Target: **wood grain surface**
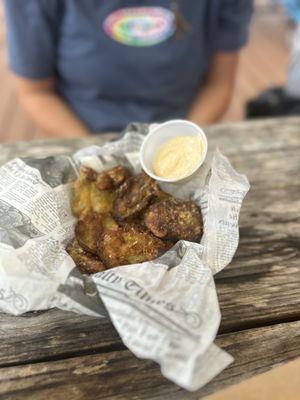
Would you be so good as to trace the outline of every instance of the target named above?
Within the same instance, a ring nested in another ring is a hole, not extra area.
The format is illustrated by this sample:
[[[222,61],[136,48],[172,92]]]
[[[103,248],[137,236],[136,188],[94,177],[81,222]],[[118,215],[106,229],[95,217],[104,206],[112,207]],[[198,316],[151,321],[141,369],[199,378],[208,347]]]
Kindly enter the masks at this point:
[[[294,358],[299,355],[300,347],[300,322],[282,324],[222,335],[217,338],[216,343],[234,356],[235,362],[212,381],[204,388],[194,393],[188,393],[163,378],[158,367],[154,362],[147,360],[139,360],[127,350],[122,350],[103,352],[81,356],[77,355],[59,360],[27,364],[14,367],[1,369],[0,387],[1,399],[6,400],[19,399],[38,400],[47,398],[60,400],[69,399],[75,400],[90,399],[197,399],[201,396],[212,392],[220,386],[224,387],[266,370],[283,362]]]
[[[43,399],[47,397],[58,399],[169,399],[196,399],[227,385],[268,369],[287,360],[300,356],[300,246],[300,118],[290,118],[210,127],[206,130],[211,150],[217,146],[227,155],[235,168],[249,178],[251,189],[244,202],[240,218],[240,242],[238,250],[231,264],[216,276],[216,284],[222,315],[222,319],[217,343],[235,357],[234,363],[198,393],[191,394],[170,383],[161,376],[158,366],[150,361],[138,360],[125,348],[110,321],[72,314],[53,309],[46,312],[28,314],[18,318],[7,315],[0,315],[0,399]],[[101,136],[82,141],[41,141],[0,146],[0,164],[17,156],[47,156],[53,154],[70,154],[80,147],[112,138]]]

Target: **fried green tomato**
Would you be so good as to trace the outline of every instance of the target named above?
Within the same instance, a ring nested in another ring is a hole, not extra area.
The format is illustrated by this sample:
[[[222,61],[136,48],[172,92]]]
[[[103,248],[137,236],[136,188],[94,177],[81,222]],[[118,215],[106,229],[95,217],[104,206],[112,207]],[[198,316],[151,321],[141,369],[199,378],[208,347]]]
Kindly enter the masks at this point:
[[[92,211],[99,213],[108,213],[112,211],[115,189],[122,184],[125,180],[131,176],[130,172],[125,168],[121,166],[118,166],[107,171],[99,173],[90,168],[85,166],[81,166],[78,179],[74,183],[73,194],[71,204],[71,208],[74,215],[78,217]]]
[[[74,215],[78,217],[88,212],[92,209],[91,199],[90,192],[91,194],[92,182],[96,180],[97,173],[90,168],[83,166],[81,166],[78,179],[74,182],[73,187],[73,193],[71,201],[71,208]]]
[[[75,227],[75,235],[78,242],[81,247],[87,251],[93,254],[97,255],[98,249],[98,242],[102,235],[105,230],[111,230],[116,229],[119,227],[110,214],[98,214],[94,212],[89,212],[82,216],[78,221]]]
[[[118,220],[123,220],[134,217],[144,209],[145,209],[150,202],[160,190],[155,181],[150,177],[143,172],[139,174],[126,180],[116,191],[116,196],[113,205],[113,214]]]
[[[153,200],[152,203],[157,203],[171,198],[173,197],[169,194],[165,192],[161,189],[159,187],[159,189],[155,195]]]
[[[99,213],[108,213],[112,212],[113,207],[113,203],[115,196],[115,192],[112,190],[99,190],[94,182],[91,184],[90,191],[91,207],[94,212]]]
[[[115,230],[111,230],[104,233],[101,240],[99,242],[99,249],[98,254],[108,268],[117,267],[115,266],[134,264],[152,260],[156,258],[163,252],[172,246],[157,238],[150,233],[143,230],[134,225],[125,225]]]
[[[100,237],[103,231],[103,218],[96,213],[92,212],[88,212],[81,217],[78,221],[75,227],[75,236],[80,246],[87,251],[93,254],[97,255],[97,245]]]
[[[131,177],[131,174],[129,170],[122,166],[118,166],[111,169],[97,174],[96,183],[97,188],[101,190],[109,190],[114,189],[118,187],[126,180]]]
[[[87,182],[91,182],[96,180],[98,173],[94,170],[90,168],[85,166],[81,166],[80,168],[79,175],[79,180]]]
[[[68,244],[66,250],[72,258],[76,265],[82,273],[87,274],[91,274],[106,270],[105,269],[105,266],[101,260],[97,257],[91,254],[86,251],[81,247],[76,239],[72,239],[74,240]]]
[[[78,180],[74,182],[73,193],[71,201],[71,209],[74,215],[78,217],[83,214],[89,212],[92,208],[90,192],[91,192],[91,184],[92,183],[84,181]]]
[[[195,242],[199,242],[203,231],[203,227],[202,216],[200,210],[196,204],[188,201],[183,201],[175,198],[171,198],[151,205],[145,213],[145,222],[148,229],[157,237],[173,241],[184,240]]]

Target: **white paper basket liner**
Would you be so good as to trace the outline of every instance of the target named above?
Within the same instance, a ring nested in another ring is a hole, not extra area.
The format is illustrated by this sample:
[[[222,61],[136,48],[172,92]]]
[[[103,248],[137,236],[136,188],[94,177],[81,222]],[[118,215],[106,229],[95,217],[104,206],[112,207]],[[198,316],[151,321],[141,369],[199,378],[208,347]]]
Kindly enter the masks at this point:
[[[119,333],[124,343],[137,357],[151,359],[160,364],[162,375],[188,390],[198,390],[233,361],[231,356],[213,344],[221,318],[213,276],[230,263],[238,245],[239,238],[238,221],[241,204],[249,188],[248,179],[233,169],[227,159],[218,150],[208,158],[206,163],[192,180],[181,185],[166,184],[161,187],[168,192],[181,198],[195,201],[201,207],[204,223],[204,233],[200,244],[181,241],[157,260],[140,264],[119,267],[87,277],[82,276],[65,250],[66,245],[74,235],[75,220],[70,209],[71,182],[76,179],[79,164],[87,165],[100,171],[121,164],[131,169],[134,174],[140,172],[139,149],[147,129],[146,125],[131,124],[120,140],[108,143],[101,147],[93,146],[80,150],[71,157],[63,156],[48,157],[44,159],[14,159],[0,168],[0,310],[15,315],[30,311],[57,307],[62,309],[100,317],[109,317]]]

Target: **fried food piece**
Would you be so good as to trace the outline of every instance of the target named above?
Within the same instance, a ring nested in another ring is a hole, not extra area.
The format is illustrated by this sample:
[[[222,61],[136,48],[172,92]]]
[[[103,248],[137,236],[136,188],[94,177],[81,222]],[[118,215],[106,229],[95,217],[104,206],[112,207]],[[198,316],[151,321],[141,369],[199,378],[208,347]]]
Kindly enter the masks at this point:
[[[90,168],[81,165],[78,179],[74,182],[73,189],[73,194],[71,202],[71,208],[74,215],[78,217],[83,214],[89,212],[92,208],[90,192],[91,191],[92,183],[97,177],[97,173]]]
[[[165,192],[161,189],[159,188],[158,192],[156,193],[153,201],[152,202],[152,203],[156,203],[162,201],[172,198],[173,197],[169,194]]]
[[[131,174],[129,170],[122,166],[118,166],[109,170],[98,173],[96,180],[96,184],[97,188],[101,190],[105,190],[114,189],[118,187],[127,179],[131,177]]]
[[[136,214],[134,216],[123,221],[119,221],[121,226],[124,223],[130,222],[130,224],[133,224],[138,226],[145,230],[149,230],[148,229],[145,223],[145,215],[147,212],[148,206],[143,209],[143,210]],[[150,204],[154,204],[170,198],[172,197],[171,195],[165,192],[159,188],[158,192],[156,193],[150,203]]]
[[[108,213],[112,212],[114,197],[115,199],[115,189],[123,183],[125,179],[131,176],[130,172],[125,168],[121,166],[116,167],[104,172],[98,173],[90,168],[83,165],[80,169],[79,178],[74,183],[74,188],[71,206],[72,211],[75,216],[79,217],[92,211],[99,213]]]
[[[93,254],[97,255],[97,251],[98,247],[97,247],[99,239],[103,231],[103,217],[96,213],[92,212],[88,212],[81,217],[78,221],[75,227],[75,235],[78,242],[81,247],[85,250]]]
[[[92,208],[90,192],[91,192],[91,183],[78,179],[78,180],[74,182],[73,193],[73,195],[71,201],[71,208],[74,215],[78,217],[83,214],[89,212]]]
[[[118,229],[119,225],[117,223],[113,218],[111,214],[107,214],[102,216],[102,223],[103,229],[104,231],[109,230],[114,230]]]
[[[96,180],[97,176],[98,175],[96,171],[90,168],[85,166],[81,166],[80,169],[79,176],[79,180],[84,181],[91,182]]]
[[[82,273],[87,274],[91,274],[106,270],[103,262],[98,258],[87,252],[81,247],[76,239],[72,239],[74,240],[68,244],[66,250],[72,258],[76,265]]]
[[[78,221],[75,228],[75,235],[78,242],[81,247],[87,251],[93,254],[97,255],[98,249],[98,242],[102,235],[105,230],[111,230],[118,229],[118,224],[114,220],[110,214],[98,214],[94,212],[88,212],[81,217]]]
[[[118,228],[119,229],[113,231],[111,230],[104,233],[101,240],[99,242],[99,249],[98,254],[108,268],[147,261],[154,259],[169,248],[172,246],[168,243],[166,243],[152,235],[151,233],[144,231],[136,226],[128,224]]]
[[[115,193],[113,189],[99,190],[98,179],[101,175],[87,167],[81,167],[80,171],[80,175],[78,179],[74,184],[74,191],[71,206],[74,215],[78,217],[91,211],[98,213],[108,213],[112,212],[114,197],[115,199]],[[111,182],[121,181],[126,174],[126,170],[122,167],[121,171],[114,168],[112,173],[115,180],[114,181],[109,177],[111,187]],[[105,187],[104,183],[101,187]]]
[[[197,242],[200,240],[203,230],[202,216],[200,210],[196,204],[188,201],[183,201],[175,198],[171,198],[151,205],[145,214],[145,223],[149,230],[156,236],[160,238],[168,239],[173,241],[182,240]]]
[[[105,213],[111,213],[113,208],[113,203],[115,196],[115,192],[112,190],[100,190],[97,188],[95,183],[93,182],[90,189],[91,207],[94,212],[102,214]]]
[[[154,180],[143,172],[135,176],[128,179],[117,189],[115,198],[113,206],[113,215],[118,219],[123,220],[135,216],[145,208],[149,204],[151,200],[160,190],[158,186]]]

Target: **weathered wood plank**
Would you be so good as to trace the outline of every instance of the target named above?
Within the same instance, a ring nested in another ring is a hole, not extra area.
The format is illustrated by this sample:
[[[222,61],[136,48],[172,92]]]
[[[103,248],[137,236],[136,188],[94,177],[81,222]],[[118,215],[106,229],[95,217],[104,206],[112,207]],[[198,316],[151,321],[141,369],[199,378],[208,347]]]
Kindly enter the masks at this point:
[[[300,118],[273,120],[215,127],[208,129],[209,139],[212,143],[219,141],[224,144],[236,167],[246,172],[252,182],[252,188],[246,199],[241,215],[241,239],[237,254],[231,265],[217,276],[217,286],[223,318],[221,328],[221,332],[281,321],[294,320],[298,318],[300,313],[299,256],[300,231],[299,226],[300,209],[299,194],[300,188],[296,173],[300,168],[299,150],[295,146],[300,144],[300,136],[298,132],[300,124]],[[66,152],[107,138],[107,137],[88,138],[85,142],[80,140],[66,141],[49,141],[45,147],[45,140],[32,143],[2,146],[1,157],[13,157],[18,154],[39,156]],[[47,327],[49,320],[39,316],[33,325],[44,338],[50,347],[39,357],[58,356],[71,351],[74,332],[70,326],[73,322],[80,325],[81,317],[67,317],[65,329],[61,320],[52,322],[61,333],[65,330],[58,342],[52,337],[53,331],[44,330],[42,334],[39,330],[39,317]],[[2,362],[16,362],[18,353],[20,361],[26,359],[27,355],[22,352],[18,340],[9,343],[15,347],[16,354],[10,354],[5,347],[2,352]],[[104,328],[103,335],[78,346],[76,350],[90,346],[98,347],[98,340],[106,346],[115,345],[120,342],[118,338],[112,344],[102,340],[107,334]],[[97,323],[82,316],[82,325],[92,329]],[[43,338],[33,340],[33,335],[29,334],[27,342],[41,340],[35,345],[38,350]],[[11,318],[11,328],[16,329],[19,320]],[[30,345],[33,361],[39,356]]]
[[[42,139],[25,142],[19,142],[12,144],[4,144],[0,145],[0,165],[16,157],[47,157],[47,156],[64,154],[69,155],[79,149],[93,144],[97,144],[101,145],[116,136],[109,134],[105,134],[99,135],[92,136],[86,139],[80,139],[64,140],[60,139],[46,140]]]
[[[211,127],[206,130],[211,148],[218,146],[224,154],[228,155],[234,167],[240,172],[247,174],[252,186],[252,191],[264,189],[278,189],[290,186],[300,185],[297,173],[300,168],[299,152],[300,148],[300,137],[299,132],[300,118],[291,118],[289,122],[286,118],[277,123],[272,120],[263,123],[261,122]],[[13,145],[0,145],[0,164],[17,156],[30,156],[41,157],[56,154],[70,154],[79,148],[93,144],[101,144],[114,136],[112,135],[102,135],[82,140],[51,140],[47,141],[43,140],[28,142],[20,142]]]
[[[266,189],[273,190],[297,186],[299,191],[300,185],[300,181],[297,177],[297,173],[300,168],[300,162],[299,158],[300,146],[292,148],[284,148],[267,152],[254,153],[244,153],[237,155],[230,155],[229,158],[234,168],[241,173],[246,174],[250,182],[252,194],[254,197],[257,191]]]
[[[255,153],[266,152],[278,149],[292,148],[296,146],[300,146],[300,117],[285,118],[268,119],[230,124],[230,123],[211,126],[204,128],[208,137],[209,147],[212,149],[218,146],[220,150],[229,156],[249,152]],[[59,139],[48,140],[42,139],[29,142],[19,142],[12,144],[4,144],[0,145],[1,155],[0,164],[8,160],[17,156],[45,156],[57,154],[70,154],[78,149],[91,144],[100,144],[107,139],[112,137],[112,135],[97,135],[84,139],[73,139],[71,140]]]
[[[217,282],[217,289],[222,313],[221,332],[242,329],[282,321],[300,319],[300,282],[299,265],[300,245],[298,223],[291,218],[289,212],[278,212],[277,223],[267,213],[263,213],[264,201],[262,195],[260,212],[254,215],[254,211],[247,210],[248,216],[242,225],[240,245],[236,256],[230,266],[216,276]],[[48,313],[37,315],[33,314],[27,318],[19,318],[1,315],[0,320],[0,363],[13,363],[18,361],[60,356],[75,351],[84,351],[90,348],[110,347],[121,343],[114,330],[110,331],[110,323],[53,310]],[[293,207],[293,200],[288,205],[291,211]],[[247,225],[252,217],[253,224]]]
[[[263,272],[248,276],[223,279],[217,281],[217,286],[222,317],[220,332],[226,332],[274,323],[282,321],[291,321],[300,319],[300,284],[299,261],[289,261],[286,263],[277,263],[271,267],[269,272]]]
[[[73,355],[82,355],[88,353],[111,351],[124,347],[118,334],[111,323],[109,319],[102,319],[80,315],[55,309],[46,312],[30,313],[20,317],[16,317],[0,313],[0,367],[12,365],[25,362],[36,362],[41,360],[56,359]]]
[[[241,173],[245,173],[250,181],[252,192],[268,189],[272,190],[285,188],[291,186],[300,186],[300,182],[295,174],[299,171],[300,162],[299,159],[300,144],[298,146],[281,149],[276,149],[265,152],[247,152],[239,154],[230,154],[229,158],[235,169]],[[40,146],[33,147],[29,152],[25,149],[16,152],[14,148],[0,146],[1,153],[0,158],[0,163],[4,163],[8,159],[12,159],[16,154],[23,156],[29,155],[36,157],[45,157],[54,154],[63,154],[67,153],[65,147],[55,142],[50,142],[48,147]],[[79,148],[83,147],[80,141],[76,146]],[[85,141],[87,146],[93,143],[90,141]]]
[[[236,256],[231,265],[217,276],[217,288],[222,314],[221,332],[231,331],[283,320],[292,320],[300,318],[299,249],[299,232],[293,220],[289,221],[289,212],[283,212],[279,215],[277,224],[271,219],[267,224],[268,216],[261,212],[256,215],[249,215],[242,228],[240,245]],[[0,359],[2,364],[26,360],[60,356],[75,351],[84,351],[90,348],[96,348],[114,346],[121,343],[118,336],[110,326],[108,321],[99,321],[88,317],[51,310],[47,313],[37,315],[33,314],[29,317],[16,318],[11,316],[1,316],[0,335]],[[246,221],[254,219],[254,227],[247,226]],[[284,231],[280,230],[281,225],[285,227]],[[292,202],[288,208],[292,210]]]
[[[233,262],[233,267],[229,266],[227,271],[217,276],[216,284],[222,316],[220,332],[229,332],[284,321],[300,320],[300,286],[299,261],[299,249],[288,247],[286,243],[269,242],[267,250],[264,243],[244,243],[241,247],[242,256]],[[57,310],[52,310],[37,315],[31,314],[27,317],[15,317],[2,314],[0,318],[0,365],[15,364],[19,362],[40,360],[67,356],[71,354],[80,354],[99,349],[106,351],[122,346],[120,338],[108,320],[91,318]],[[275,254],[271,253],[276,248]]]
[[[189,393],[172,384],[161,376],[158,366],[151,361],[139,360],[126,350],[71,358],[63,360],[33,364],[1,369],[0,380],[0,386],[1,400],[13,400],[23,399],[38,400],[47,398],[80,400],[89,398],[102,399],[197,399],[201,396],[212,392],[223,387],[267,370],[274,366],[300,356],[300,322],[294,322],[229,334],[220,336],[217,340],[217,344],[231,353],[235,358],[234,363],[211,382],[203,389],[195,393]]]
[[[240,154],[248,152],[263,152],[294,147],[300,145],[300,138],[299,134],[300,128],[300,117],[291,117],[287,118],[265,119],[253,121],[242,122],[231,124],[221,124],[212,126],[205,128],[208,138],[209,147],[219,146],[221,151],[230,156],[234,154]]]
[[[257,273],[270,272],[270,268],[285,261],[285,265],[289,265],[288,261],[297,261],[300,257],[300,203],[299,198],[300,190],[300,186],[286,188],[261,190],[250,190],[243,205],[240,217],[240,240],[237,252],[231,264],[224,270],[219,273],[217,277],[225,277],[241,275],[249,275]]]
[[[221,332],[231,331],[283,321],[300,319],[300,276],[299,269],[300,247],[299,216],[297,212],[299,202],[297,189],[293,188],[288,191],[281,189],[268,198],[270,191],[260,191],[256,193],[257,203],[261,205],[258,211],[254,200],[249,203],[250,193],[242,213],[241,226],[241,240],[237,254],[230,266],[216,276],[218,294],[222,313]],[[19,318],[1,315],[0,320],[0,363],[4,364],[62,356],[75,352],[83,353],[89,349],[109,348],[121,345],[120,340],[108,321],[100,321],[83,316],[51,310],[47,313],[36,316],[32,314],[30,318]],[[285,203],[285,208],[280,207]]]

